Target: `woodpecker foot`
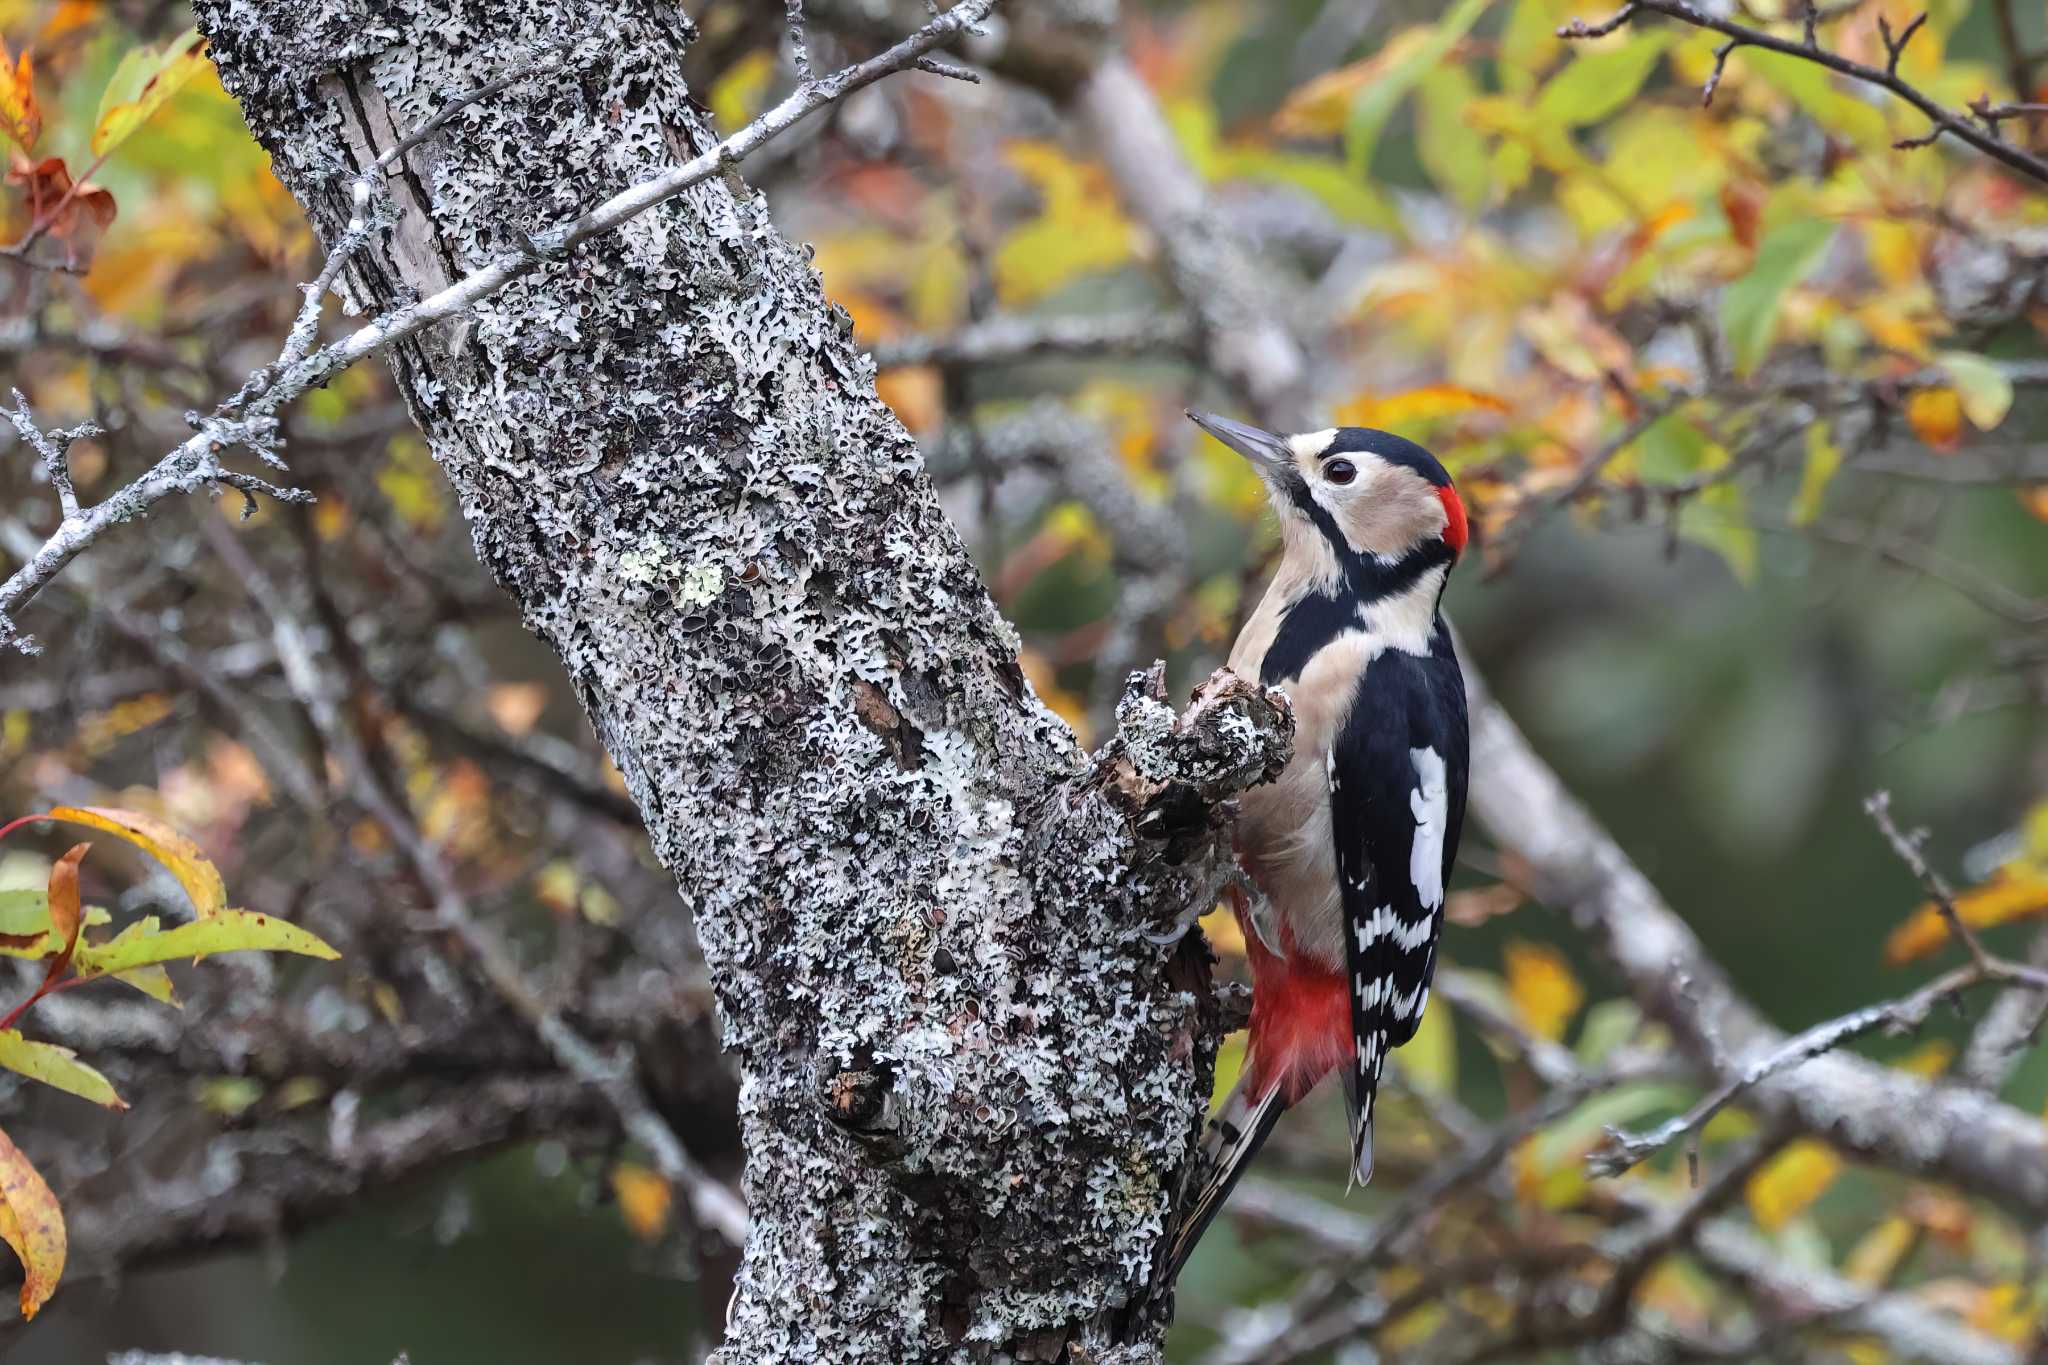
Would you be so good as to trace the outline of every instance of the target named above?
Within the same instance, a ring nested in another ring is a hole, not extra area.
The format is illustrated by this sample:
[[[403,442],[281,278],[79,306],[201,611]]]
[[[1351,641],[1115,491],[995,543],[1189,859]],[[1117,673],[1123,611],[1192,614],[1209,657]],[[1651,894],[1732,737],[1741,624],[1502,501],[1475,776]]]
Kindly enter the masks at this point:
[[[1233,872],[1229,885],[1240,894],[1245,914],[1258,938],[1268,951],[1279,957],[1287,956],[1280,945],[1278,910],[1241,865],[1233,865]]]

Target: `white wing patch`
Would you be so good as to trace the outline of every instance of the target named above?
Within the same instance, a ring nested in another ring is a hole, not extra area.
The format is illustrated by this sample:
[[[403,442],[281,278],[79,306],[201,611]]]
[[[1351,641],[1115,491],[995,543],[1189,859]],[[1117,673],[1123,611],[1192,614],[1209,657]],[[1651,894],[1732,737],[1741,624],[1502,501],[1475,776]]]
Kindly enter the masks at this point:
[[[1418,784],[1410,799],[1411,810],[1417,823],[1411,851],[1410,876],[1422,907],[1433,910],[1443,904],[1443,855],[1448,823],[1448,788],[1445,762],[1433,747],[1410,749],[1410,755],[1417,773]]]

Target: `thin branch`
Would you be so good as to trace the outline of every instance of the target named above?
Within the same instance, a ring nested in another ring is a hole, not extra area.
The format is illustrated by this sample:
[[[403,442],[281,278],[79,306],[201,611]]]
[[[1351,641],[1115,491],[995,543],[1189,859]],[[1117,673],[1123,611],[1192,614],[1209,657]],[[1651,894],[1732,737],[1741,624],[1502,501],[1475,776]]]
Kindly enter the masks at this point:
[[[787,23],[790,33],[792,63],[801,81],[810,82],[812,76],[806,39],[803,9],[803,0],[787,0],[786,11]]]
[[[1184,352],[1194,343],[1193,327],[1188,319],[1166,313],[1100,317],[1063,315],[1045,318],[994,316],[941,336],[914,335],[883,342],[871,351],[880,369],[930,365],[947,368],[1006,364],[1045,358],[1115,357]]]
[[[220,484],[291,501],[307,497],[225,469],[218,456],[229,447],[245,446],[275,464],[276,412],[286,403],[372,354],[459,314],[548,263],[564,259],[581,243],[607,232],[681,192],[731,168],[812,113],[915,63],[932,50],[977,27],[999,0],[965,0],[879,55],[819,80],[808,81],[746,127],[671,171],[627,188],[585,214],[533,235],[523,248],[509,251],[431,296],[380,317],[341,340],[276,369],[237,415],[192,416],[196,434],[161,458],[143,477],[61,525],[35,554],[0,585],[0,644],[33,653],[38,646],[14,622],[22,607],[72,560],[119,524],[137,518],[168,497]]]
[[[36,451],[44,463],[47,475],[58,499],[61,518],[68,520],[79,515],[80,507],[69,471],[68,449],[75,441],[105,434],[96,423],[85,423],[69,429],[42,430],[35,422],[27,400],[18,387],[12,390],[15,409],[0,409],[10,420],[23,442]]]
[[[1656,14],[1721,34],[1733,44],[1794,56],[1887,91],[1926,115],[1934,127],[1926,137],[1901,141],[1900,146],[1923,145],[1947,134],[2041,185],[2048,185],[2048,161],[2008,142],[1972,122],[1967,115],[1944,106],[1897,73],[1906,46],[1926,20],[1924,12],[1895,35],[1881,17],[1879,21],[1888,60],[1883,68],[1862,63],[1803,41],[1781,37],[1708,12],[1684,0],[1633,0],[1608,19],[1592,25],[1576,20],[1557,31],[1565,39],[1597,38],[1640,20],[1644,14]],[[1731,47],[1718,50],[1715,73],[1709,84],[1709,94]]]
[[[744,1245],[748,1218],[743,1204],[690,1156],[671,1127],[655,1110],[639,1080],[631,1047],[623,1044],[609,1057],[567,1022],[535,990],[495,932],[475,916],[450,867],[395,796],[385,789],[354,731],[343,718],[340,702],[316,659],[309,635],[265,573],[217,523],[210,523],[209,536],[271,619],[274,639],[286,681],[330,754],[340,761],[355,798],[384,829],[433,899],[436,926],[453,934],[470,954],[493,991],[533,1030],[563,1070],[600,1093],[618,1117],[623,1131],[649,1152],[660,1175],[685,1194],[700,1225],[717,1231],[735,1246]]]

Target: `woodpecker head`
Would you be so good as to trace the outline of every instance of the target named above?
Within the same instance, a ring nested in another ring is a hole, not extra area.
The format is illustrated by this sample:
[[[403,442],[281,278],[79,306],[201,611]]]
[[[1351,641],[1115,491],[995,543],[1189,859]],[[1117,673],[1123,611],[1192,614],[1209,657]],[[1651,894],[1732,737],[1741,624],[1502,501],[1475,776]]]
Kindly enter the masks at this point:
[[[1463,553],[1467,537],[1467,514],[1446,470],[1427,450],[1399,436],[1368,428],[1335,428],[1289,436],[1275,434],[1212,414],[1189,410],[1188,418],[1252,463],[1266,484],[1288,545],[1322,540],[1339,556],[1391,564],[1439,546],[1448,548],[1447,561]]]

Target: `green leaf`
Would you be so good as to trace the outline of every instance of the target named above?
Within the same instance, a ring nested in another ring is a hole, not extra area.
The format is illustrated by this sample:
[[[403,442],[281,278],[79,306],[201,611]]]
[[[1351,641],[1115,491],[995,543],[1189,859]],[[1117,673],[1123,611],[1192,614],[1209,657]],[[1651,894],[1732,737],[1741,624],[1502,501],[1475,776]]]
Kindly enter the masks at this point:
[[[1385,123],[1404,98],[1426,74],[1437,67],[1489,6],[1490,0],[1461,0],[1439,20],[1433,31],[1406,58],[1359,94],[1349,110],[1344,136],[1346,163],[1354,175],[1363,178],[1369,173],[1374,152]]]
[[[1668,484],[1677,482],[1722,461],[1715,459],[1716,446],[1704,432],[1681,412],[1674,411],[1660,418],[1641,433],[1634,446],[1636,474],[1644,484]]]
[[[1746,497],[1741,487],[1731,481],[1712,485],[1689,499],[1679,514],[1679,531],[1682,536],[1717,552],[1727,561],[1737,578],[1746,586],[1753,586],[1757,570],[1758,538],[1747,511]]]
[[[92,152],[103,157],[151,119],[183,86],[208,65],[198,48],[199,38],[195,28],[186,31],[159,48],[142,45],[124,56],[102,95],[91,141]]]
[[[1841,465],[1843,455],[1832,441],[1830,430],[1825,422],[1815,421],[1808,428],[1806,434],[1806,452],[1799,489],[1794,502],[1791,517],[1793,524],[1801,527],[1811,525],[1819,516],[1827,488]]]
[[[338,959],[339,953],[315,935],[275,916],[244,910],[229,909],[166,931],[132,936],[127,932],[103,945],[81,945],[74,962],[79,975],[86,978],[119,973],[172,960],[240,950],[286,951],[324,959]]]
[[[1449,1010],[1440,1004],[1436,1010],[1426,1011],[1410,1041],[1393,1052],[1390,1059],[1410,1085],[1423,1094],[1441,1096],[1453,1094],[1456,1088],[1457,1066],[1456,1034]]]
[[[38,941],[50,928],[47,892],[40,889],[23,889],[19,890],[0,891],[0,937],[13,938],[35,937]]]
[[[152,998],[175,1007],[181,1007],[168,974],[161,965],[147,965],[114,973],[114,978]],[[142,939],[158,934],[160,922],[156,916],[147,916],[132,923],[104,945],[81,945],[80,953],[89,957],[94,952],[104,953],[129,941]]]
[[[31,926],[20,931],[0,930],[0,955],[32,960],[40,959],[61,952],[64,945],[50,924],[46,891],[0,892],[0,922]],[[101,927],[111,922],[111,915],[104,907],[88,906],[83,909],[82,929]],[[39,931],[42,936],[30,944],[19,941]]]
[[[1748,274],[1729,285],[1722,300],[1722,323],[1729,340],[1736,370],[1746,377],[1765,357],[1775,336],[1778,317],[1785,295],[1818,265],[1834,237],[1837,225],[1825,219],[1799,216],[1772,228],[1759,244],[1756,261]]]
[[[1491,190],[1486,139],[1464,119],[1465,112],[1480,95],[1470,73],[1461,65],[1445,65],[1427,74],[1419,85],[1417,153],[1433,180],[1469,211],[1482,204]]]
[[[1996,363],[1981,355],[1957,351],[1945,351],[1936,355],[1936,364],[1949,376],[1960,399],[1964,414],[1975,428],[1986,431],[1996,428],[2004,419],[2012,406],[2014,392],[2012,381]]]
[[[1664,51],[1665,41],[1660,35],[1632,35],[1622,42],[1597,49],[1579,49],[1573,61],[1547,83],[1537,97],[1532,120],[1542,126],[1577,128],[1598,122],[1620,110],[1634,99]]]
[[[0,1066],[109,1108],[123,1109],[127,1107],[103,1075],[77,1060],[74,1052],[58,1045],[25,1039],[17,1029],[0,1030]]]
[[[1608,1054],[1631,1038],[1643,1024],[1643,1018],[1639,1009],[1632,1001],[1617,999],[1598,1002],[1586,1012],[1575,1051],[1581,1062],[1591,1066],[1603,1061]]]

